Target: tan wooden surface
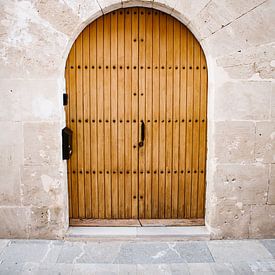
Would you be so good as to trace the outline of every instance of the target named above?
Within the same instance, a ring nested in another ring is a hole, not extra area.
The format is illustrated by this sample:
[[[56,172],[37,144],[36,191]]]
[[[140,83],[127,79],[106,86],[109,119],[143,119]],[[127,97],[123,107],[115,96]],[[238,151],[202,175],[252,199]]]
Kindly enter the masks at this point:
[[[114,11],[99,18],[84,29],[73,45],[67,60],[65,73],[67,92],[69,96],[69,105],[65,107],[67,126],[73,130],[73,153],[68,165],[69,211],[72,224],[95,224],[97,219],[104,220],[126,220],[141,219],[144,224],[166,224],[163,219],[167,219],[167,224],[194,224],[204,218],[205,196],[205,185],[207,106],[207,68],[204,54],[198,42],[190,31],[174,18],[159,11],[146,8],[128,8]],[[142,120],[145,124],[145,139],[143,147],[138,145],[142,135],[140,129]]]

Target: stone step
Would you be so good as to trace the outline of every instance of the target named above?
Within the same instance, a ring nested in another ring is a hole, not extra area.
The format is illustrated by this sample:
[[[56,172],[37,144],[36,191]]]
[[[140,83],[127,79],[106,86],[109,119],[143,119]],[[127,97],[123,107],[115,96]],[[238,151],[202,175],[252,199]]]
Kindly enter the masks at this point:
[[[210,233],[205,226],[184,226],[182,227],[178,226],[176,227],[70,227],[66,235],[65,239],[70,240],[163,240],[167,241],[188,240],[210,240]]]

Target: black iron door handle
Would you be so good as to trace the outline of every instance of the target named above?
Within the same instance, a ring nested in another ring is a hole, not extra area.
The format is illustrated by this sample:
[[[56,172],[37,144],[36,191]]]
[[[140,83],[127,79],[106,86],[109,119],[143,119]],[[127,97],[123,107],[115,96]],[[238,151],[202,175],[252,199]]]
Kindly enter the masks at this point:
[[[139,147],[142,147],[144,145],[145,133],[145,125],[144,121],[141,121],[140,137],[140,139],[141,139],[139,143]]]

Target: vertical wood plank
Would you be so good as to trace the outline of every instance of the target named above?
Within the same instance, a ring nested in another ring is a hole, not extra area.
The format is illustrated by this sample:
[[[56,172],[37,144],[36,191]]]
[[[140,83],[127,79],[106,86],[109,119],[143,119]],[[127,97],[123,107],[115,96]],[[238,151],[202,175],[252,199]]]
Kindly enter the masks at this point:
[[[91,162],[92,184],[92,197],[91,195],[92,203],[92,218],[99,218],[99,210],[98,187],[98,163],[97,132],[97,123],[98,119],[97,112],[97,24],[95,20],[90,26],[90,98],[91,106],[90,104],[91,127]]]
[[[152,54],[153,56],[152,47],[152,10],[148,9],[145,12],[145,20],[146,24],[145,29],[145,53],[146,51],[145,60],[145,68],[144,66],[146,80],[145,93],[145,108],[146,112],[145,117],[145,161],[146,161],[145,166],[145,197],[144,195],[145,203],[145,218],[151,218],[151,214],[152,208],[151,209],[152,189],[152,139],[153,119],[152,106],[153,102],[152,95],[153,97],[152,90]]]
[[[125,142],[125,218],[132,218],[132,175],[131,170],[132,166],[131,161],[132,163],[132,135],[131,124],[132,118],[131,110],[132,94],[132,78],[131,69],[132,65],[131,62],[132,50],[131,52],[132,38],[131,32],[132,26],[132,19],[130,9],[126,9],[125,12],[125,134],[124,138]]]
[[[125,168],[125,142],[124,138],[125,134],[125,99],[124,97],[125,93],[124,86],[125,82],[124,71],[125,62],[124,64],[125,50],[125,44],[124,37],[125,33],[124,11],[125,10],[121,9],[118,15],[118,169],[119,177],[118,175],[119,183],[119,218],[125,218],[125,176],[124,172]]]
[[[111,85],[110,62],[110,40],[111,42],[110,33],[110,14],[104,15],[104,28],[103,26],[104,32],[103,38],[104,44],[104,66],[103,64],[104,74],[103,85],[104,89],[103,94],[104,92],[104,124],[103,122],[104,128],[104,137],[102,137],[104,140],[104,178],[105,176],[104,185],[105,211],[105,218],[110,219],[111,217],[111,177],[110,173],[111,169],[111,123],[111,88],[110,83]]]
[[[177,218],[178,214],[178,202],[179,180],[178,171],[179,165],[178,167],[179,161],[179,130],[180,118],[179,114],[180,110],[179,106],[180,100],[179,94],[180,82],[180,67],[179,69],[180,63],[180,23],[174,19],[174,69],[173,67],[174,72],[173,95],[173,157],[172,180],[172,218]]]
[[[169,16],[167,19],[167,64],[166,68],[167,78],[167,89],[166,94],[167,92],[166,103],[166,189],[165,194],[166,192],[165,205],[165,218],[171,218],[172,216],[171,205],[172,207],[172,178],[171,174],[172,170],[173,159],[173,95],[174,95],[173,91],[174,87],[173,88],[174,82],[173,76],[174,56],[174,32],[173,19]]]
[[[186,107],[187,109],[186,102],[186,98],[187,94],[186,90],[187,80],[187,67],[188,69],[187,60],[187,30],[185,26],[181,25],[181,63],[180,68],[181,72],[180,85],[180,132],[179,155],[179,199],[178,218],[184,218],[185,212],[185,181],[186,165],[185,167],[186,161]]]
[[[160,17],[160,59],[160,117],[159,150],[159,218],[165,218],[165,196],[166,186],[165,188],[166,182],[166,158],[165,154],[166,150],[166,84],[167,86],[166,77],[166,69],[167,63],[166,59],[167,43],[167,15],[161,12]]]
[[[185,200],[185,217],[190,219],[191,213],[191,208],[192,176],[192,165],[193,131],[193,95],[194,87],[193,78],[194,74],[193,73],[194,69],[193,52],[193,36],[189,30],[187,36],[188,41],[187,48],[188,52],[187,77],[187,120],[186,149],[186,177]]]
[[[84,138],[83,115],[83,65],[82,67],[83,57],[82,51],[83,47],[83,33],[81,33],[76,41],[76,80],[77,102],[77,146],[78,156],[77,160],[78,164],[78,191],[79,213],[79,217],[84,219],[85,215],[85,197],[84,174],[84,141],[83,136]]]
[[[145,68],[144,70],[145,64],[145,35],[146,35],[145,30],[146,23],[145,18],[145,8],[139,8],[139,68],[138,66],[139,74],[139,138],[140,134],[141,120],[145,122],[145,97],[146,82]],[[145,202],[144,198],[145,194],[145,164],[146,163],[145,156],[145,145],[139,148],[139,218],[145,218]]]
[[[200,50],[201,52],[200,70],[201,74],[201,79],[200,102],[200,117],[199,121],[200,125],[200,131],[199,154],[199,173],[198,196],[198,211],[197,218],[203,218],[205,213],[205,193],[206,185],[205,181],[206,173],[206,154],[207,148],[206,146],[207,138],[207,84],[208,86],[207,79],[207,66],[204,54],[201,48]]]
[[[105,185],[104,178],[104,152],[105,147],[104,136],[104,91],[103,87],[104,83],[104,72],[103,68],[104,62],[103,57],[104,59],[104,53],[103,48],[104,50],[103,35],[104,28],[103,21],[103,17],[97,18],[97,111],[98,121],[97,119],[98,137],[97,141],[98,149],[98,190],[99,212],[99,218],[105,218],[105,196],[104,183]]]
[[[73,133],[72,140],[72,144],[74,152],[73,153],[71,159],[72,181],[72,216],[73,218],[77,218],[79,217],[78,192],[78,186],[77,163],[77,157],[78,153],[77,148],[77,129],[76,125],[77,115],[76,110],[77,112],[77,103],[76,80],[76,59],[75,55],[76,47],[75,43],[72,47],[70,54],[70,72],[69,76],[70,80],[70,107],[71,125],[71,129]]]
[[[91,158],[90,153],[91,149],[90,147],[91,143],[90,134],[90,92],[89,94],[90,86],[90,69],[89,71],[90,65],[90,50],[89,46],[90,30],[89,26],[84,29],[83,34],[83,101],[84,115],[83,119],[84,127],[84,152],[83,150],[84,156],[84,171],[85,175],[84,177],[85,187],[84,191],[85,195],[85,218],[92,218],[91,211],[92,208],[91,203],[91,178],[90,169],[91,165],[90,160]]]
[[[138,111],[138,97],[139,91],[138,68],[138,53],[139,49],[138,47],[139,43],[138,36],[138,23],[139,21],[138,8],[131,9],[132,15],[132,68],[131,66],[132,76],[131,80],[132,82],[132,140],[132,218],[138,218],[138,137],[138,128],[139,124]]]
[[[160,55],[160,19],[158,11],[152,11],[153,15],[153,41],[152,45],[153,49],[153,63],[152,67],[153,73],[153,115],[152,122],[153,126],[152,149],[152,206],[152,218],[159,218],[159,149],[160,151],[159,144],[159,140],[160,118],[160,71],[159,67]]]
[[[117,98],[118,90],[117,92],[118,82],[117,69],[118,65],[117,62],[118,40],[117,41],[118,35],[118,25],[117,21],[118,15],[118,11],[111,12],[111,62],[112,66],[111,71],[111,114],[112,120],[111,131],[112,135],[111,142],[112,152],[111,150],[112,172],[112,218],[119,218],[118,205],[118,172],[117,174],[118,168],[118,130],[117,132],[118,126],[118,102]]]
[[[197,217],[197,210],[198,190],[198,175],[199,153],[199,124],[200,102],[200,84],[201,86],[200,79],[200,46],[198,42],[194,39],[194,80],[193,113],[193,141],[192,164],[192,190],[191,199],[192,203],[191,208],[191,217]]]
[[[72,218],[72,175],[71,160],[70,158],[67,162],[67,167],[68,187],[68,193],[69,211],[69,218]],[[70,53],[67,59],[65,71],[66,87],[66,93],[70,101],[71,94],[70,96]],[[71,124],[70,103],[66,106],[65,105],[66,119],[66,126],[70,128],[71,128]]]

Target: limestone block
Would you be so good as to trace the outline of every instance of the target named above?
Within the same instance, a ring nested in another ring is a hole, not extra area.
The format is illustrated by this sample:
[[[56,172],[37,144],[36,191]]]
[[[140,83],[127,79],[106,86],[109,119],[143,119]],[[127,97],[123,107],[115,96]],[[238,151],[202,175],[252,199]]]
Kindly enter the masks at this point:
[[[29,232],[30,238],[35,238],[58,239],[64,237],[65,231],[68,226],[64,217],[65,215],[64,208],[58,207],[31,207]]]
[[[227,26],[216,32],[212,35],[205,39],[205,43],[204,44],[207,49],[207,52],[211,52],[212,57],[224,56],[224,55],[244,50],[250,47],[266,44],[273,42],[275,35],[274,20],[274,16],[275,8],[274,1],[268,0],[256,8],[245,14],[231,23]]]
[[[224,199],[210,205],[211,209],[206,217],[207,226],[211,233],[212,238],[216,239],[227,238],[235,239],[248,238],[249,234],[250,209],[250,206],[246,205],[238,204],[233,204],[225,199]]]
[[[246,79],[250,78],[254,76],[259,77],[265,79],[275,79],[275,66],[274,62],[275,50],[275,43],[269,43],[269,44],[252,47],[245,50],[240,50],[237,52],[218,58],[217,63],[218,65],[223,67],[230,77],[236,79]]]
[[[256,160],[259,161],[266,163],[275,163],[275,122],[257,122],[256,125],[256,135],[255,154]]]
[[[124,8],[129,7],[145,7],[152,8],[153,4],[154,1],[152,0],[122,0],[122,5]],[[156,2],[158,2],[157,0]]]
[[[271,169],[269,185],[268,196],[268,204],[275,204],[275,164],[271,164]]]
[[[253,122],[227,121],[229,122],[215,122],[215,136],[213,141],[215,145],[215,157],[217,158],[217,162],[222,163],[250,163],[254,161],[254,150],[255,130],[255,126]]]
[[[275,82],[272,83],[272,87],[271,102],[271,118],[274,122],[275,118]]]
[[[102,12],[99,5],[97,0],[64,0],[61,2],[65,2],[68,6],[72,7],[71,8],[74,12],[76,14],[83,20],[81,21],[86,21],[86,20],[90,21],[99,16]]]
[[[63,189],[65,185],[63,181],[63,173],[62,169],[58,169],[58,166],[31,166],[27,167],[24,167],[22,173],[22,187],[23,205],[28,206],[30,205],[39,207],[44,206],[50,205],[63,206],[65,203],[63,199]]]
[[[251,219],[249,231],[249,236],[252,238],[274,238],[275,236],[275,205],[252,205],[251,214]]]
[[[122,7],[122,1],[120,0],[98,0],[98,3],[100,7],[103,12],[103,13],[107,13],[115,9],[118,9]]]
[[[28,1],[6,1],[4,6],[0,11],[0,16],[2,19],[0,23],[1,38],[0,43],[0,61],[2,65],[0,68],[0,74],[2,78],[17,78],[19,77],[38,78],[50,77],[57,73],[61,64],[62,64],[64,49],[65,49],[68,41],[67,35],[58,31],[38,15],[37,9]]]
[[[0,121],[20,121],[21,119],[21,108],[20,95],[20,91],[18,90],[13,89],[12,84],[14,80],[2,79],[0,81],[0,98],[1,96],[0,105]]]
[[[269,172],[268,166],[262,165],[217,165],[214,184],[213,192],[218,199],[225,199],[228,201],[232,201],[235,205],[250,204],[262,204],[266,203],[267,199],[268,184]]]
[[[28,80],[14,81],[13,87],[21,91],[22,117],[22,121],[37,121],[41,120],[45,121],[50,120],[59,120],[61,116],[62,104],[62,94],[59,90],[58,84],[57,80],[45,80]]]
[[[215,99],[215,118],[218,120],[265,120],[269,119],[270,115],[271,82],[263,81],[250,81],[248,82],[242,81],[238,82],[228,82],[221,86],[217,91]]]
[[[0,205],[9,206],[13,206],[20,205],[21,201],[20,196],[21,198],[20,187],[21,180],[20,177],[20,168],[18,167],[10,167],[8,168],[4,167],[0,167]]]
[[[0,127],[1,131],[0,140],[0,145],[4,146],[17,145],[22,145],[23,143],[23,130],[22,123],[20,122],[14,122],[10,121],[4,122],[5,121],[0,121]]]
[[[266,1],[264,0],[249,0],[251,1],[243,0],[236,1],[228,0],[212,0],[205,6],[192,22],[191,25],[196,26],[200,34],[201,38],[205,38],[216,32],[230,23],[236,19],[242,16],[256,7]]]
[[[50,123],[50,122],[31,122],[27,123],[24,123],[24,165],[30,166],[35,165],[51,165],[58,164],[62,158],[61,147],[61,127],[60,123],[54,122]]]
[[[15,145],[0,145],[0,167],[8,169],[11,167],[18,167],[21,165],[23,165],[23,161],[24,151],[23,144],[17,144]]]
[[[27,238],[28,236],[29,213],[29,208],[17,207],[0,207],[0,215],[1,219],[0,226],[0,238]]]
[[[197,0],[195,4],[194,1],[190,0],[177,0],[173,11],[172,15],[176,17],[185,24],[187,24],[194,18],[196,18],[196,15],[211,1],[209,0]]]
[[[57,30],[66,34],[70,36],[73,34],[77,25],[80,24],[80,19],[78,15],[75,10],[74,10],[64,1],[49,0],[45,1],[37,0],[27,0],[32,3],[33,7],[34,7],[41,18],[42,18]]]

